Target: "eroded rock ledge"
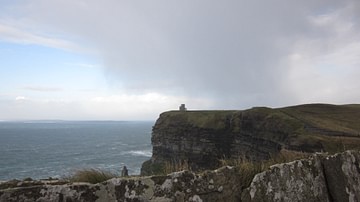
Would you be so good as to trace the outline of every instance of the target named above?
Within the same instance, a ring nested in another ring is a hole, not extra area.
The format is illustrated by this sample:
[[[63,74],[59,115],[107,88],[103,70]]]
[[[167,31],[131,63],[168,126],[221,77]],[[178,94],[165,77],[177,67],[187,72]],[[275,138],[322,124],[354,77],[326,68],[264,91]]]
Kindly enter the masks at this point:
[[[286,201],[360,201],[360,151],[347,151],[339,154],[329,156],[315,155],[308,159],[294,161],[289,163],[273,165],[270,169],[256,175],[249,187],[243,187],[240,178],[240,174],[235,167],[223,167],[219,169],[198,174],[187,171],[178,172],[163,176],[134,177],[126,178],[115,178],[99,184],[77,183],[52,182],[40,181],[23,183],[19,182],[15,185],[8,186],[4,183],[0,183],[0,201],[80,201],[187,201]]]

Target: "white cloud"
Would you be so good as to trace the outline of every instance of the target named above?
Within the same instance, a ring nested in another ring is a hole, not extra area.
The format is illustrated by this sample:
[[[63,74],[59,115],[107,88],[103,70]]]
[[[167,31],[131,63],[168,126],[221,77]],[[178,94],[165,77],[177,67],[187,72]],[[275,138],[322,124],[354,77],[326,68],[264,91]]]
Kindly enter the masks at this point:
[[[212,101],[199,98],[191,98],[171,96],[155,93],[140,94],[126,94],[102,96],[97,96],[90,98],[83,98],[75,100],[63,99],[43,99],[21,96],[17,96],[14,101],[9,100],[5,102],[6,101],[0,99],[0,110],[4,113],[0,114],[0,119],[60,119],[83,120],[92,120],[96,119],[105,120],[155,120],[161,112],[171,110],[177,110],[181,103],[186,103],[189,109],[207,109],[213,105]]]
[[[14,99],[17,101],[22,101],[28,99],[26,97],[22,96],[18,96]]]
[[[3,41],[22,44],[32,44],[44,46],[72,51],[83,51],[83,48],[82,48],[74,43],[67,40],[62,39],[54,37],[50,37],[42,36],[37,34],[31,33],[25,30],[4,24],[3,25],[0,20],[0,40]]]
[[[136,94],[130,95],[126,94],[118,95],[105,96],[95,97],[83,103],[85,111],[93,116],[100,117],[111,117],[115,119],[136,119],[136,117],[143,117],[143,119],[147,119],[152,120],[156,118],[158,114],[164,111],[171,110],[177,110],[179,105],[182,103],[192,103],[188,107],[191,109],[206,109],[212,105],[213,103],[209,100],[202,99],[198,98],[188,98],[184,97],[170,96],[162,94],[154,93],[149,93],[145,94]]]

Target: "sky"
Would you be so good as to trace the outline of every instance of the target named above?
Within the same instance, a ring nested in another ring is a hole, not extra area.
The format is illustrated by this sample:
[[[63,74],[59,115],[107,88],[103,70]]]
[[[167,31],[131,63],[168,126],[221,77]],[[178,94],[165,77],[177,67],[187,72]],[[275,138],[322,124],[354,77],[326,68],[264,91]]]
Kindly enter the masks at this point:
[[[278,107],[310,103],[324,103],[339,104],[360,103],[360,0],[318,0],[306,1],[284,0],[265,1],[225,0],[221,1],[209,0],[155,0],[151,1],[99,0],[0,0],[0,120],[39,120],[50,119],[73,120],[154,120],[164,111],[177,109],[184,102],[189,110],[216,109],[220,110],[235,109],[245,109],[257,106]]]

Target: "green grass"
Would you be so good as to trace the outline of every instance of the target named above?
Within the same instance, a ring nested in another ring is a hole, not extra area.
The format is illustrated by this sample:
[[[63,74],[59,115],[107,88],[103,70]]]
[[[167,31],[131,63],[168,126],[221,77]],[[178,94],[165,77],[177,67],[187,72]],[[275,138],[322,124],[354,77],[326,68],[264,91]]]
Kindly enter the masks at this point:
[[[302,105],[283,108],[278,110],[282,111],[302,121],[320,128],[341,132],[354,134],[355,135],[360,133],[360,105],[353,104],[351,105],[340,105],[318,104],[310,104],[306,105]]]
[[[343,148],[360,149],[360,104],[342,105],[318,104],[307,104],[301,105],[274,109],[265,107],[256,107],[246,110],[226,110],[204,111],[189,111],[185,112],[175,111],[166,112],[161,115],[163,119],[162,127],[169,126],[173,128],[188,128],[188,126],[218,131],[218,134],[234,134],[239,133],[250,134],[259,138],[274,141],[282,145],[287,144],[300,148],[307,145],[316,148],[316,145],[322,145],[322,150],[330,152],[336,152],[343,151]],[[250,129],[243,125],[250,122]],[[340,138],[336,137],[343,136]]]
[[[226,120],[227,119],[232,117],[234,113],[238,112],[239,111],[231,110],[216,110],[212,111],[188,111],[184,112],[176,111],[172,111],[163,113],[161,116],[163,119],[161,120],[168,121],[161,124],[164,126],[165,125],[177,123],[186,123],[196,127],[202,128],[215,129],[215,130],[220,129],[224,129]]]
[[[229,159],[220,159],[219,162],[221,163],[220,167],[225,166],[232,166],[236,169],[237,173],[237,177],[241,186],[245,187],[249,186],[253,178],[256,174],[266,170],[272,165],[280,163],[284,163],[306,158],[310,156],[310,154],[301,152],[287,150],[283,149],[276,155],[274,155],[268,160],[260,162],[255,162],[245,159],[247,158]],[[186,161],[173,161],[171,162],[165,162],[161,164],[150,164],[157,167],[153,171],[152,175],[166,175],[173,172],[182,171],[186,170],[191,171],[190,167]],[[198,172],[201,174],[203,171]]]
[[[97,169],[85,169],[83,170],[79,170],[77,171],[73,174],[67,177],[65,177],[65,179],[71,182],[86,182],[94,184],[103,182],[110,179],[117,177],[119,177],[115,174],[110,172]]]
[[[237,171],[238,175],[239,181],[240,182],[242,187],[248,187],[253,179],[255,175],[266,170],[268,170],[271,165],[290,162],[296,160],[307,158],[311,155],[310,154],[301,152],[287,150],[283,149],[284,150],[281,150],[279,154],[272,156],[269,160],[260,162],[253,162],[248,160],[244,158],[234,159],[222,159],[221,158],[220,163],[221,161],[223,166],[234,166]]]
[[[159,163],[151,163],[151,161],[147,161],[143,163],[142,168],[151,173],[146,173],[143,175],[166,175],[171,173],[174,172],[186,170],[190,171],[191,169],[188,163],[188,161],[182,160],[176,161],[178,160],[172,160],[171,162],[167,161]]]
[[[301,105],[277,109],[297,119],[305,124],[310,125],[321,130],[335,132],[339,134],[344,134],[341,136],[336,136],[326,135],[327,132],[322,133],[315,131],[310,131],[302,130],[294,140],[300,144],[310,144],[316,142],[323,144],[323,150],[330,153],[342,152],[342,151],[350,149],[360,149],[360,104],[342,105],[318,104],[308,104],[306,105]]]
[[[166,174],[165,171],[165,163],[152,163],[151,160],[147,160],[149,161],[145,161],[142,165],[142,175],[148,176],[153,175],[157,175]]]
[[[238,118],[240,113],[247,114],[251,114],[252,117],[264,117],[269,120],[273,120],[279,124],[286,124],[289,129],[299,128],[303,126],[304,123],[313,125],[320,128],[342,132],[346,132],[360,135],[360,104],[342,105],[318,104],[307,104],[305,105],[301,105],[275,109],[264,107],[256,107],[246,110],[223,110],[185,111],[187,112],[174,111],[164,112],[161,116],[165,118],[168,122],[164,125],[173,123],[175,118],[179,122],[191,124],[200,128],[219,129],[225,128],[224,122]]]
[[[184,160],[182,161],[177,161],[167,162],[165,163],[163,172],[164,174],[168,174],[174,172],[185,170],[190,171],[191,169],[188,163],[189,162]]]

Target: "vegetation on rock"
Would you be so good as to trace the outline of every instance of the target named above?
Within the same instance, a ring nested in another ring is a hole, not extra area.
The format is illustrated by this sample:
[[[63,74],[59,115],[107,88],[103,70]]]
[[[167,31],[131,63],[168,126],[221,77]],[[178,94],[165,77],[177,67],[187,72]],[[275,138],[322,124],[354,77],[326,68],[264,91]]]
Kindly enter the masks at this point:
[[[103,182],[110,179],[117,177],[119,177],[115,174],[107,171],[96,169],[82,169],[84,170],[79,170],[74,173],[74,174],[67,177],[65,177],[65,179],[71,182],[86,182],[94,184]]]

